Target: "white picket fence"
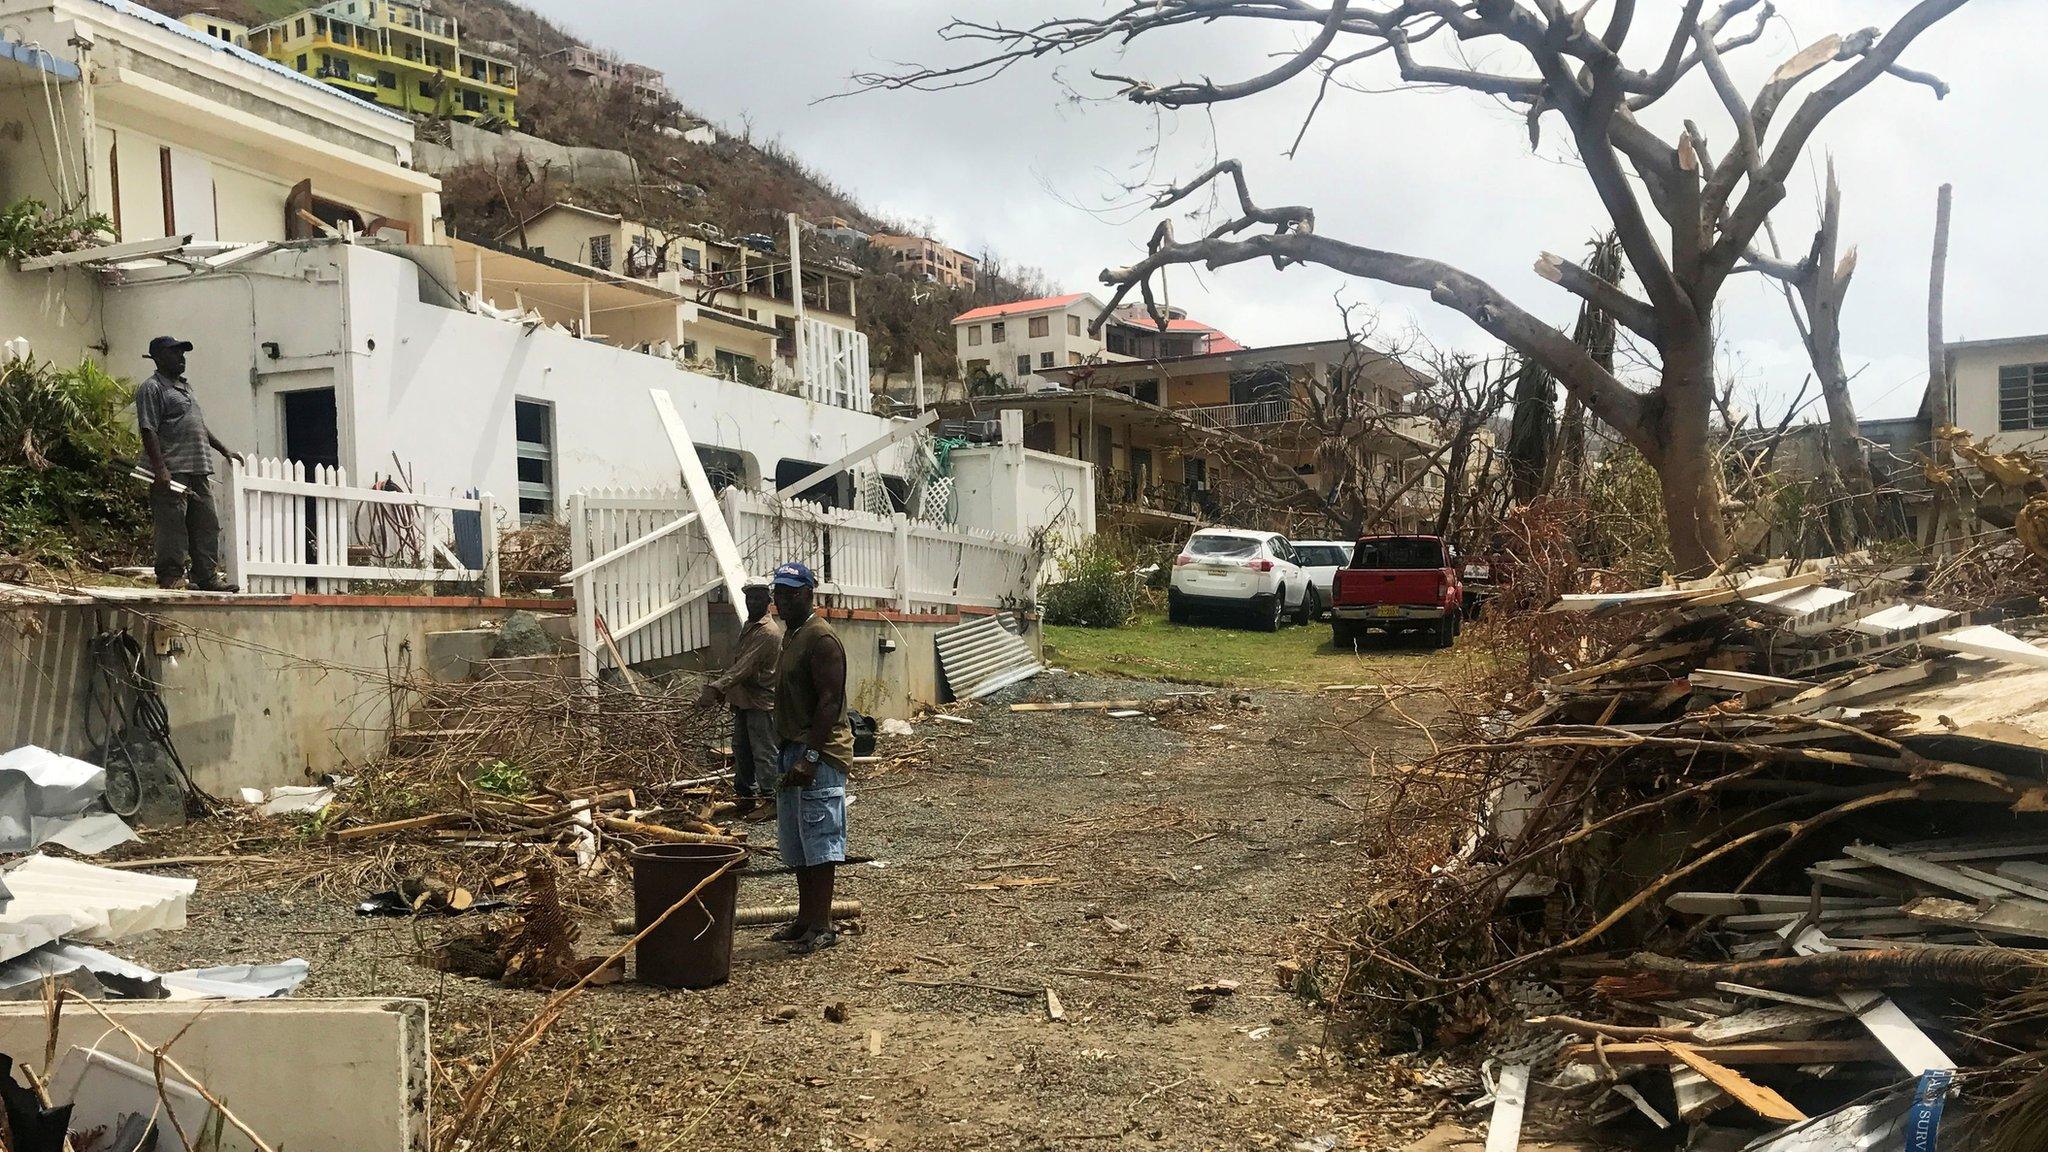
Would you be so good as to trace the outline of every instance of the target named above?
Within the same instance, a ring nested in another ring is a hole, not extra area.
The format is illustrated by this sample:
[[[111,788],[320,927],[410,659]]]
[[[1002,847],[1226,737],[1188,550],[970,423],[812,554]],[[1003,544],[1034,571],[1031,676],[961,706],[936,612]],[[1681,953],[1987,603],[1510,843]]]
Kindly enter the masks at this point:
[[[1024,540],[982,530],[941,528],[907,519],[790,501],[734,487],[721,494],[719,504],[747,572],[765,577],[780,563],[800,560],[817,573],[822,604],[941,615],[966,607],[998,608],[1028,603],[1035,587],[1039,558]],[[689,497],[675,492],[598,491],[570,498],[573,587],[586,677],[616,663],[612,649],[630,665],[695,651],[709,645],[710,592],[723,582]]]
[[[304,592],[347,593],[360,581],[407,583],[476,583],[488,597],[499,595],[495,509],[489,494],[472,499],[449,498],[349,485],[346,470],[272,458],[252,458],[244,464],[231,463],[222,520],[229,574],[245,591],[278,594]],[[466,566],[455,552],[458,518],[470,515],[483,553],[480,567]]]

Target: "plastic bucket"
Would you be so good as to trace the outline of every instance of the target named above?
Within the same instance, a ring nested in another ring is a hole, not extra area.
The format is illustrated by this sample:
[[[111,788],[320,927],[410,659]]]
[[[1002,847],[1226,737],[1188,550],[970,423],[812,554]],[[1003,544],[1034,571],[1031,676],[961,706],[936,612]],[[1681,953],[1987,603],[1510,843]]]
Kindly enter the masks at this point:
[[[695,900],[672,915],[637,945],[635,957],[638,980],[670,988],[702,989],[722,984],[729,978],[739,880],[747,853],[743,846],[708,844],[659,844],[637,849],[631,854],[636,926],[645,928],[729,861],[739,864],[706,885]]]

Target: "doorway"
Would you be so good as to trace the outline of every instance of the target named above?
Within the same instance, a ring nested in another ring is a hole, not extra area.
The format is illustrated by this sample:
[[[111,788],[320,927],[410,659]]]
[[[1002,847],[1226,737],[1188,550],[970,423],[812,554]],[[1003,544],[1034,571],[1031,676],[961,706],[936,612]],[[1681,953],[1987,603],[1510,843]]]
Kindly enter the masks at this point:
[[[317,465],[339,467],[338,417],[335,388],[327,387],[279,393],[282,427],[283,454],[287,459],[301,462],[310,468]]]

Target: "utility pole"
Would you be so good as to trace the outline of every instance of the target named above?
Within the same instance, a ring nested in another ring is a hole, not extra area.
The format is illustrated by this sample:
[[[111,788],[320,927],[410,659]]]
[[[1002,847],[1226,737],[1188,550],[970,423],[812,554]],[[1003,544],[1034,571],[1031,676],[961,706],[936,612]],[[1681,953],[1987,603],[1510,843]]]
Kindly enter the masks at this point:
[[[800,232],[798,218],[793,211],[787,214],[790,255],[790,270],[792,289],[792,302],[795,312],[795,371],[800,382],[807,390],[809,382],[806,376],[804,327],[805,315],[802,279],[802,261],[800,249]]]
[[[1949,374],[1944,335],[1945,276],[1952,200],[1952,185],[1942,184],[1938,192],[1936,218],[1930,269],[1927,329],[1929,372],[1926,399],[1935,472],[1946,474],[1953,469],[1952,453],[1941,431],[1953,421],[1949,393]],[[1949,487],[1936,484],[1929,512],[1929,523],[1922,528],[1922,543],[1929,546],[1938,546],[1945,535],[1945,521],[1950,512],[1947,503]],[[1959,528],[1961,510],[1956,510]]]

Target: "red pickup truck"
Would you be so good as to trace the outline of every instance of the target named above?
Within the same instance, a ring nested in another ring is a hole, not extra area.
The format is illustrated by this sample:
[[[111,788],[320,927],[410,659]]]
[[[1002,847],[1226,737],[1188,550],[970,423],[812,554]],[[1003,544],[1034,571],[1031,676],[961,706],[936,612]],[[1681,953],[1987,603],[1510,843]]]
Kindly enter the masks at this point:
[[[1426,634],[1437,648],[1450,647],[1462,626],[1463,592],[1457,551],[1437,536],[1375,535],[1358,539],[1350,565],[1334,573],[1331,608],[1333,642],[1339,649],[1349,649],[1368,629]]]

